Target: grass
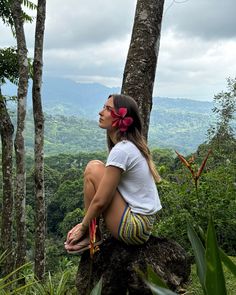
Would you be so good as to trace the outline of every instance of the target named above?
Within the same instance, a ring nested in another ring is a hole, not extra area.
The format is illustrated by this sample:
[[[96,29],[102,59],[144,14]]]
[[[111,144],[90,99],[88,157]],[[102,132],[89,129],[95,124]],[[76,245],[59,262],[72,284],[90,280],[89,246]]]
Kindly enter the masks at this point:
[[[196,272],[196,264],[192,265],[190,280],[189,284],[187,286],[187,290],[185,294],[192,295],[204,295]],[[236,279],[231,272],[229,272],[227,268],[224,265],[223,267],[228,295],[235,295],[236,285]],[[236,257],[230,257],[232,261],[236,264]]]

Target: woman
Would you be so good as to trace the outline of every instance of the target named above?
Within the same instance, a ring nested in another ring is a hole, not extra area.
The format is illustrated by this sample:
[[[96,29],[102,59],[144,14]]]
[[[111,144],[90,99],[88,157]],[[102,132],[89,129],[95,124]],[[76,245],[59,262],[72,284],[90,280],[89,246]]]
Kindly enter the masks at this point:
[[[136,103],[131,97],[124,95],[110,95],[103,108],[99,113],[99,127],[107,130],[107,139],[109,151],[109,155],[105,166],[101,161],[95,160],[89,162],[85,170],[84,177],[84,201],[86,213],[81,223],[77,225],[68,232],[65,248],[69,253],[77,253],[89,248],[89,235],[88,231],[89,225],[94,218],[98,217],[102,214],[108,229],[115,238],[120,240],[127,244],[142,244],[148,240],[153,226],[155,214],[161,207],[157,189],[155,183],[160,181],[160,178],[151,159],[150,153],[146,143],[142,135],[142,125],[138,107]]]

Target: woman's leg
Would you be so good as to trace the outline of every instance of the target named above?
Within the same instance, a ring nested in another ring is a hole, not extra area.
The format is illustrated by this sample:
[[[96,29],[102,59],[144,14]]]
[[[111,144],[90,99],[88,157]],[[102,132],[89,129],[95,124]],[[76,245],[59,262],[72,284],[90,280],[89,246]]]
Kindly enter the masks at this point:
[[[91,160],[88,164],[85,170],[84,175],[84,200],[85,210],[87,210],[97,190],[106,169],[104,164],[100,161],[96,160]],[[104,212],[103,211],[103,215],[107,228],[116,239],[118,236],[118,231],[121,219],[126,206],[126,203],[119,192],[117,190],[111,202]]]

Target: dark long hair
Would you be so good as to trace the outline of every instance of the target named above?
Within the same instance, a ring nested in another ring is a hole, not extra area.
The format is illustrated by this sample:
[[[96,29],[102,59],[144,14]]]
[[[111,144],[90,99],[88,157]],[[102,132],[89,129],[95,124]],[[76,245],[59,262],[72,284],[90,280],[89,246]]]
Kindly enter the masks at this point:
[[[128,128],[126,132],[121,132],[118,128],[116,134],[116,138],[117,142],[126,139],[132,142],[140,151],[146,160],[152,175],[156,182],[160,182],[160,177],[158,173],[152,160],[151,154],[144,137],[142,133],[143,127],[142,121],[137,103],[132,97],[125,95],[115,94],[111,94],[108,98],[112,97],[114,106],[117,113],[120,107],[127,108],[127,117],[133,117],[133,122]],[[111,150],[114,145],[109,136],[107,136],[108,149]]]

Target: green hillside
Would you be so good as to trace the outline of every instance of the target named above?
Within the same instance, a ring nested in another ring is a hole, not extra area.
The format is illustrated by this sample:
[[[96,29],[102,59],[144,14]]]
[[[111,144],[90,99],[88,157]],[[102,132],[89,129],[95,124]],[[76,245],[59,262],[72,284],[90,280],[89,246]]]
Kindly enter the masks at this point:
[[[153,110],[149,132],[149,146],[152,148],[158,147],[176,149],[184,153],[188,153],[194,151],[200,143],[201,143],[206,139],[205,135],[209,125],[210,116],[208,114],[174,110]],[[106,138],[105,131],[99,128],[96,120],[90,120],[73,116],[53,115],[45,114],[45,151],[46,155],[51,155],[61,153],[76,153],[82,151],[86,151],[88,152],[106,150]],[[26,125],[26,142],[27,152],[31,154],[33,150],[33,121],[32,112],[28,113]]]
[[[83,118],[79,118],[74,116],[52,115],[45,114],[45,151],[46,155],[50,155],[62,153],[75,153],[83,151],[89,152],[105,150],[106,148],[106,136],[105,131],[99,128],[96,121],[88,120]],[[184,153],[192,152],[200,143],[204,141],[209,122],[209,116],[205,114],[168,111],[154,111],[154,116],[152,117],[149,132],[149,145],[151,148],[158,147],[176,149]],[[25,138],[27,153],[32,154],[34,138],[33,133],[34,127],[32,113],[30,112],[27,117]]]
[[[110,93],[120,92],[120,88],[110,88],[100,84],[88,84],[76,83],[70,80],[62,79],[45,78],[43,85],[43,107],[45,114],[45,151],[46,155],[51,155],[61,153],[76,153],[82,151],[99,151],[105,149],[106,143],[104,131],[97,128],[98,113]],[[149,146],[152,148],[158,147],[174,149],[186,154],[196,150],[197,146],[206,140],[206,133],[212,119],[212,102],[200,101],[196,101],[188,99],[161,97],[154,97],[149,130]],[[26,145],[28,154],[32,154],[33,148],[33,121],[32,112],[28,111],[26,127]],[[16,86],[7,84],[3,88],[3,93],[10,95],[16,94]],[[31,109],[31,95],[29,86],[29,92],[27,105]],[[14,110],[17,107],[11,103],[10,108]]]

